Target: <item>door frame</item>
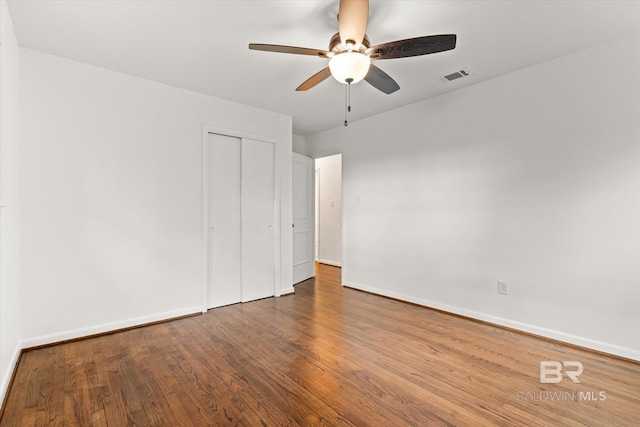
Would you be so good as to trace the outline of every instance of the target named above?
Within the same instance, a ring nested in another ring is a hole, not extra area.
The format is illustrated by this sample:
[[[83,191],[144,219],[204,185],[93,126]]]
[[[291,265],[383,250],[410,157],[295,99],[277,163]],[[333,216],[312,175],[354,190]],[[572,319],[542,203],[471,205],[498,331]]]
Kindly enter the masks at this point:
[[[341,176],[341,187],[340,191],[341,201],[341,210],[340,214],[341,218],[341,237],[340,241],[341,247],[341,263],[340,268],[344,273],[347,262],[345,252],[345,238],[346,230],[344,218],[345,201],[344,180],[344,153],[342,149],[331,149],[317,152],[312,155],[314,162],[319,159],[336,155],[341,155],[341,168],[340,172]],[[344,286],[344,284],[341,279],[341,286]],[[320,242],[317,243],[320,247]]]
[[[274,296],[281,297],[281,192],[280,165],[281,161],[278,143],[278,139],[271,136],[258,134],[246,131],[207,124],[202,125],[202,190],[201,197],[202,207],[201,254],[202,258],[201,275],[202,279],[201,288],[201,307],[202,313],[206,313],[208,309],[208,284],[209,280],[208,267],[209,254],[208,235],[209,231],[208,210],[208,180],[209,176],[208,153],[208,144],[209,134],[218,134],[243,139],[250,139],[274,144],[274,252]]]

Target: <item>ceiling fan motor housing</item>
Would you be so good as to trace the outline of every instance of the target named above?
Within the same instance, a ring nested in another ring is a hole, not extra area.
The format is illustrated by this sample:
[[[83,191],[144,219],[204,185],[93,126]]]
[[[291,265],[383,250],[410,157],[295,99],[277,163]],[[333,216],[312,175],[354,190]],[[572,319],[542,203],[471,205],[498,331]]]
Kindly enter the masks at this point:
[[[331,38],[329,44],[329,50],[335,54],[345,51],[349,50],[347,47],[342,45],[339,33],[335,33]],[[357,50],[355,49],[350,49],[356,51],[363,53],[370,47],[370,41],[366,33],[360,46]],[[355,41],[353,44],[355,48]]]

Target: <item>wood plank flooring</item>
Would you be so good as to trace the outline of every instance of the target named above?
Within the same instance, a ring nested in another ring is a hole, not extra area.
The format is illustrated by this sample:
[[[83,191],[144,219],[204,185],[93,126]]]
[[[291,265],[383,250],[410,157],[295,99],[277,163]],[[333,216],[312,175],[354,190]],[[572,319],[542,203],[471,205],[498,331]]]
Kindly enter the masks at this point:
[[[210,310],[207,314],[25,352],[21,359],[0,420],[0,426],[300,426],[424,426],[429,425],[640,426],[640,364],[634,363],[339,286],[340,268],[320,265],[317,278],[296,285],[296,294]],[[579,361],[585,366],[578,385],[566,378],[559,384],[541,384],[539,363],[544,360]]]

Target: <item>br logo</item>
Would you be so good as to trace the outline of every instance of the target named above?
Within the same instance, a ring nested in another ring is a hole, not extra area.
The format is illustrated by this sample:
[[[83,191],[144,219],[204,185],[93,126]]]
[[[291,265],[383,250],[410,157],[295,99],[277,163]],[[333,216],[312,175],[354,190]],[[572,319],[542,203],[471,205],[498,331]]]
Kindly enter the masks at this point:
[[[563,373],[575,383],[582,383],[578,378],[583,372],[583,363],[576,361],[540,361],[540,383],[560,383],[563,378]]]

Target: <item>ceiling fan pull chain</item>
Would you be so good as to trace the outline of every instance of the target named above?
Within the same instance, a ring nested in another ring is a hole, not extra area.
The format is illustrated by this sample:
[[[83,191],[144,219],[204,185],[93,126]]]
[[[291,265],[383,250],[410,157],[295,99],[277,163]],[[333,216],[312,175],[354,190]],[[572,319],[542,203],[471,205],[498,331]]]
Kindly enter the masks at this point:
[[[348,126],[347,114],[348,108],[348,99],[347,92],[347,88],[345,85],[345,116],[344,125],[345,127]]]
[[[350,97],[350,88],[351,82],[348,82],[345,88],[345,117],[344,126],[348,126],[347,113],[351,112]]]

